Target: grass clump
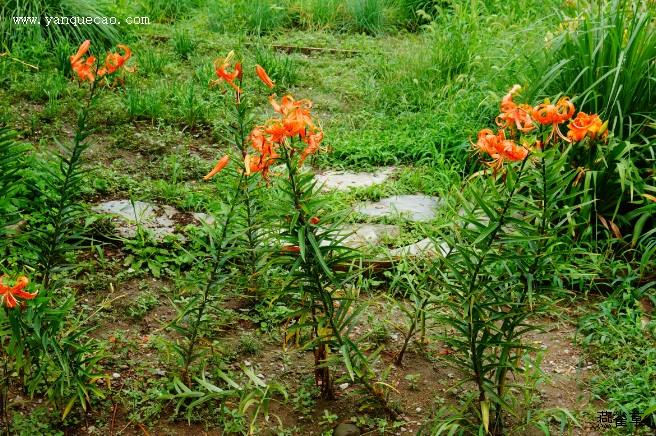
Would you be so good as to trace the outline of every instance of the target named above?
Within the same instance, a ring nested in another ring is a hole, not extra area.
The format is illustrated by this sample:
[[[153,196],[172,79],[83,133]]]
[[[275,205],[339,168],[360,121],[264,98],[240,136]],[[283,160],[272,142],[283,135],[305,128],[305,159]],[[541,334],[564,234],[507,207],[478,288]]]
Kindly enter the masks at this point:
[[[82,41],[89,38],[93,39],[95,43],[107,47],[114,45],[120,37],[119,27],[115,24],[105,23],[97,23],[80,25],[48,23],[45,17],[106,17],[107,5],[106,1],[80,0],[33,0],[29,1],[9,0],[0,5],[0,34],[4,35],[0,47],[10,48],[22,44],[31,45],[36,42],[43,41],[52,48],[62,41],[66,41],[72,44],[78,44]],[[39,17],[39,24],[14,24],[14,17]]]

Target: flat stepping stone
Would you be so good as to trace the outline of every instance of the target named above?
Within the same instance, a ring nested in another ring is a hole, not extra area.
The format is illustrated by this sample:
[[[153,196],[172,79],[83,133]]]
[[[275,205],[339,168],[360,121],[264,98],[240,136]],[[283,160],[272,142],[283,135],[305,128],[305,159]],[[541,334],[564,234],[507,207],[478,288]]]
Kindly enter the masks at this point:
[[[359,188],[382,184],[392,176],[396,171],[396,167],[383,167],[371,172],[356,172],[336,170],[329,170],[316,174],[315,178],[323,190],[333,190],[344,191],[355,188]]]
[[[400,236],[400,227],[395,225],[377,224],[356,224],[352,225],[348,225],[344,227],[343,234],[348,235],[341,244],[351,248],[358,248],[375,246],[387,239],[393,239]]]
[[[185,221],[183,218],[188,215],[169,205],[158,205],[146,202],[136,201],[133,203],[129,200],[113,200],[100,203],[92,207],[93,211],[100,214],[109,215],[113,216],[113,221],[116,227],[116,231],[120,237],[130,239],[135,238],[137,234],[138,224],[143,228],[151,232],[156,240],[162,240],[166,236],[174,234],[176,230],[176,226]]]
[[[395,257],[409,256],[418,257],[424,256],[429,257],[437,255],[445,256],[449,253],[450,249],[449,245],[446,242],[442,241],[438,243],[429,238],[425,238],[417,242],[406,246],[405,246],[390,250],[388,255]]]
[[[368,217],[377,218],[389,216],[402,216],[410,221],[419,222],[430,221],[435,218],[437,208],[443,203],[438,197],[434,197],[421,194],[413,195],[401,195],[388,197],[376,202],[367,202],[356,206],[355,211]]]

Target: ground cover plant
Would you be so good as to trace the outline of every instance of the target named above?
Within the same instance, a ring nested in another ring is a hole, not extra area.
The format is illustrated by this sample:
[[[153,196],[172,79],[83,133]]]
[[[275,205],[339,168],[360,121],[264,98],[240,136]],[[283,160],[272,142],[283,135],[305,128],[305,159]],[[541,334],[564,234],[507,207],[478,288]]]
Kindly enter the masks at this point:
[[[546,1],[286,0],[228,1],[182,0],[8,2],[0,8],[0,434],[495,434],[652,434],[656,426],[656,319],[656,165],[654,155],[655,11],[650,1]],[[122,24],[52,24],[52,16],[113,17]],[[35,16],[38,25],[14,18]]]

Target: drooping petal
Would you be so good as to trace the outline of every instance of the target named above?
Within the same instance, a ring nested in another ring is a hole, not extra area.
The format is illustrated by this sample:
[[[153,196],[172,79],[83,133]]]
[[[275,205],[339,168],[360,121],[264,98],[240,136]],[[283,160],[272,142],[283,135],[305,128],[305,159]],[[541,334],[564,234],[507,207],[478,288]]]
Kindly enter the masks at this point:
[[[78,50],[74,56],[73,54],[70,58],[71,65],[72,65],[80,61],[82,57],[86,54],[89,49],[90,45],[90,40],[85,40],[80,46]]]
[[[205,176],[204,175],[203,180],[209,180],[225,168],[229,161],[229,155],[224,155],[217,163],[215,167]]]
[[[258,77],[265,85],[271,89],[273,89],[275,85],[274,83],[268,75],[264,68],[259,65],[255,66],[256,73]]]

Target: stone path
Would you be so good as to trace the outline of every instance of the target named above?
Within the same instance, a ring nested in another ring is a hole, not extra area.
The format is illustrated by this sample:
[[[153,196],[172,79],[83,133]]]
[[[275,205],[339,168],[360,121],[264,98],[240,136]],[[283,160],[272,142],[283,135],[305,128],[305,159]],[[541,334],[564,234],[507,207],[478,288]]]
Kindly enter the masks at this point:
[[[204,223],[212,225],[215,217],[202,213],[184,213],[169,205],[159,205],[141,201],[113,200],[100,203],[92,207],[93,212],[112,216],[118,236],[125,238],[134,238],[137,234],[138,224],[150,231],[157,240],[162,240],[165,236],[175,234],[177,229],[189,223],[199,224]],[[361,202],[354,207],[354,211],[369,218],[391,217],[412,222],[428,222],[435,218],[437,211],[442,203],[442,199],[422,194],[389,196],[376,202]],[[363,223],[345,225],[342,234],[346,237],[343,244],[352,248],[374,249],[402,235],[400,225]],[[370,186],[384,182],[397,170],[393,167],[386,167],[372,172],[355,173],[346,171],[326,171],[317,175],[317,179],[324,189],[345,190],[353,188]],[[428,237],[406,246],[389,250],[387,255],[392,257],[411,256],[425,256],[446,255],[450,247],[444,242],[436,243]]]
[[[155,204],[139,201],[135,201],[134,204],[129,200],[114,200],[101,203],[92,207],[92,210],[97,213],[111,216],[115,226],[117,234],[121,237],[131,239],[137,235],[138,224],[151,232],[156,240],[162,240],[165,236],[174,234],[179,217],[184,214],[172,206],[164,205],[160,206]]]

